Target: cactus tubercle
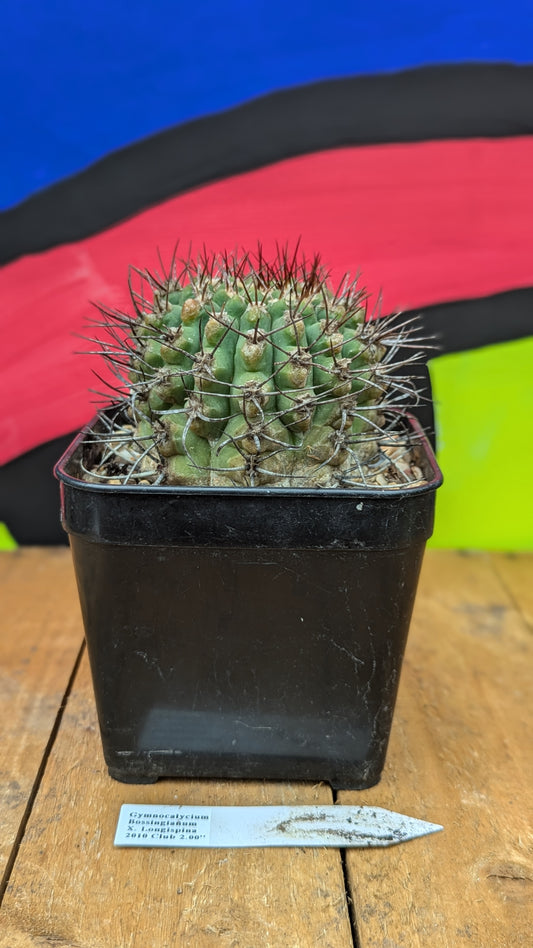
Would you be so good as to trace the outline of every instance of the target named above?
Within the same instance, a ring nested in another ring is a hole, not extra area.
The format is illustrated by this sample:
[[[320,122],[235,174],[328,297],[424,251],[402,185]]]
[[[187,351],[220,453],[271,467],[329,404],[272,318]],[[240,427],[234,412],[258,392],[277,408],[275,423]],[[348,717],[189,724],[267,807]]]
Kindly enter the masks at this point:
[[[381,458],[389,462],[391,453],[383,450],[388,438],[398,443],[402,412],[419,397],[407,371],[410,363],[423,356],[408,349],[413,327],[394,318],[367,312],[367,293],[347,276],[335,291],[318,256],[311,259],[281,249],[269,262],[259,247],[255,254],[202,256],[173,265],[161,275],[135,270],[141,289],[130,288],[135,317],[100,308],[111,339],[101,342],[102,351],[119,382],[120,425],[129,432],[130,472],[121,475],[132,483],[233,486],[344,487],[370,483]],[[403,346],[408,353],[403,361],[397,357]],[[118,438],[108,430],[103,442]],[[113,475],[121,466],[115,457]]]

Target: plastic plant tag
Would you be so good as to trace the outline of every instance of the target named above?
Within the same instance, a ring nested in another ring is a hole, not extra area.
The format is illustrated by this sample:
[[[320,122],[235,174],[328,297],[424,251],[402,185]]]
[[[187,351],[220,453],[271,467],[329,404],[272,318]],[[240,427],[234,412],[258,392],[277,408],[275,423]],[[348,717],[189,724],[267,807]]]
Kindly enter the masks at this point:
[[[402,815],[378,807],[333,805],[271,806],[211,806],[149,805],[124,804],[121,808],[114,842],[115,846],[134,847],[196,847],[219,848],[264,847],[331,847],[344,848],[367,847],[385,847],[442,830],[442,826]]]

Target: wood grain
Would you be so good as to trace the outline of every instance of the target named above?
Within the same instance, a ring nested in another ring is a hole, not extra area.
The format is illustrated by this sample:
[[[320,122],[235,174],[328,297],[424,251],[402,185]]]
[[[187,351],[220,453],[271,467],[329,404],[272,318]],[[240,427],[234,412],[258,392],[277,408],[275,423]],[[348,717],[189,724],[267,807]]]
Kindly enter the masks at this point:
[[[491,558],[499,577],[516,607],[521,613],[531,632],[533,633],[533,553],[525,553],[517,554],[509,553],[507,554],[493,554]]]
[[[521,612],[511,600],[489,555],[470,556],[436,551],[426,557],[408,647],[385,774],[379,787],[358,794],[341,793],[340,802],[373,803],[443,824],[445,832],[387,850],[350,851],[347,856],[348,878],[355,907],[361,948],[462,948],[512,948],[532,945],[533,843],[531,832],[531,788],[533,781],[531,734],[531,691],[533,643]],[[519,599],[521,582],[508,580]]]
[[[66,689],[83,639],[83,633],[69,549],[50,549],[44,553],[36,549],[26,548],[0,554],[0,597],[2,616],[2,634],[0,638],[0,811],[2,815],[2,831],[0,835],[0,879],[6,868]]]
[[[300,948],[307,945],[349,948],[352,940],[340,854],[335,850],[272,849],[218,850],[129,850],[112,848],[120,803],[253,804],[332,802],[330,787],[279,783],[195,781],[163,781],[147,787],[122,785],[109,778],[103,764],[87,663],[83,662],[63,719],[4,900],[2,948],[23,948],[44,945],[101,948],[158,948],[221,946]]]
[[[332,802],[329,787],[300,784],[169,780],[148,787],[123,785],[110,780],[103,764],[88,665],[82,661],[51,749],[47,747],[81,641],[81,623],[68,550],[23,550],[0,558],[5,633],[0,640],[2,686],[0,701],[5,735],[0,745],[4,861],[14,851],[16,858],[0,913],[0,948],[168,948],[177,946],[239,948],[353,947],[341,853],[328,849],[144,850],[114,849],[112,844],[120,803],[257,804]],[[339,794],[339,802],[378,805],[444,824],[445,832],[385,850],[352,850],[346,856],[349,894],[353,900],[361,948],[521,948],[532,944],[533,847],[531,833],[531,788],[533,777],[531,746],[532,597],[528,557],[432,551],[426,555],[406,657],[385,773],[379,786],[368,791]],[[33,805],[19,849],[14,842],[28,800]],[[31,798],[33,783],[47,749],[49,754],[36,799]]]

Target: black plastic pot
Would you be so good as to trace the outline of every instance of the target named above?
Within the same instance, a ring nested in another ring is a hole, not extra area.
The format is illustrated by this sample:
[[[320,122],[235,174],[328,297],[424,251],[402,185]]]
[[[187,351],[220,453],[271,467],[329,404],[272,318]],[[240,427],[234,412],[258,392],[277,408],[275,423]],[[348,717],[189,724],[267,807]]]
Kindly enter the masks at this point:
[[[79,436],[55,468],[61,484],[63,526],[69,534],[79,590],[105,758],[112,778],[142,784],[166,776],[329,781],[336,788],[362,789],[379,781],[386,753],[404,649],[426,540],[432,533],[435,492],[442,478],[428,443],[423,448],[428,485],[396,490],[351,490],[153,487],[93,485],[77,477],[86,430]]]

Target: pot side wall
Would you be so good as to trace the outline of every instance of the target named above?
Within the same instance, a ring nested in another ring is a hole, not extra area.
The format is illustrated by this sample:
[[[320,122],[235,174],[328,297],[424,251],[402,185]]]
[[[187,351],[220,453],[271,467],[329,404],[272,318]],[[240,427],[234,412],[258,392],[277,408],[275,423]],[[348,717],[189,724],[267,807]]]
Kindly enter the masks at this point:
[[[102,545],[71,535],[72,546],[106,761],[113,777],[132,782],[145,782],[168,776],[327,780],[336,788],[364,788],[379,780],[385,757],[404,650],[425,543],[394,551],[346,551],[282,549],[231,549]]]

